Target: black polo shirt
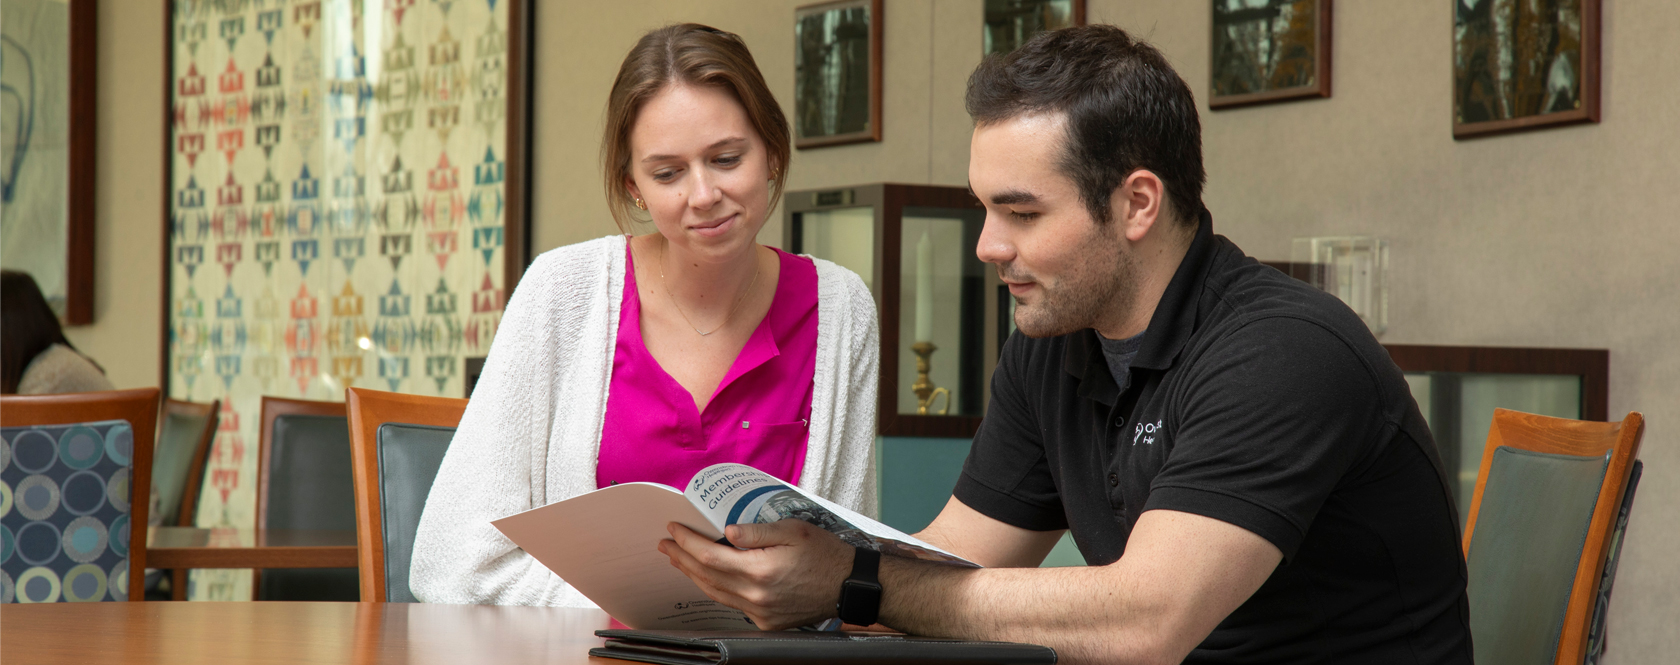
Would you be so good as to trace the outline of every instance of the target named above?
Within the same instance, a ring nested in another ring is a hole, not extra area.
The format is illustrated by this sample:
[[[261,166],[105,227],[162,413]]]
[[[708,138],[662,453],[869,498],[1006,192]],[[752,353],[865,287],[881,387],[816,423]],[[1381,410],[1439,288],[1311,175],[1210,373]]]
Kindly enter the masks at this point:
[[[1167,509],[1211,517],[1249,530],[1278,546],[1285,559],[1256,593],[1221,623],[1185,662],[1194,663],[1281,662],[1471,663],[1465,574],[1455,511],[1434,442],[1401,373],[1359,318],[1337,299],[1254,261],[1223,236],[1216,236],[1204,210],[1194,240],[1157,307],[1130,370],[1130,387],[1121,394],[1092,329],[1043,340],[1014,335],[1006,343],[993,380],[991,402],[953,495],[966,505],[997,520],[1029,530],[1069,530],[1089,565],[1106,565],[1121,558],[1132,526],[1146,510]]]

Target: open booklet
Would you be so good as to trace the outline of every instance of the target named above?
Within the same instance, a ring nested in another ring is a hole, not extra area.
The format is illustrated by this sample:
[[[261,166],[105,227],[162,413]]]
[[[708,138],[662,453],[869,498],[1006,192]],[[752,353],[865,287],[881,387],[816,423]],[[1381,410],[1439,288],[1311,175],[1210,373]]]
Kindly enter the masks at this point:
[[[498,520],[492,524],[528,553],[623,624],[636,629],[735,630],[752,627],[747,615],[710,599],[657,550],[658,541],[669,538],[666,524],[677,522],[712,540],[720,540],[728,524],[768,523],[790,518],[801,519],[831,532],[850,544],[898,556],[969,567],[978,565],[743,464],[719,464],[700,470],[682,491],[657,483],[630,483],[615,485]]]

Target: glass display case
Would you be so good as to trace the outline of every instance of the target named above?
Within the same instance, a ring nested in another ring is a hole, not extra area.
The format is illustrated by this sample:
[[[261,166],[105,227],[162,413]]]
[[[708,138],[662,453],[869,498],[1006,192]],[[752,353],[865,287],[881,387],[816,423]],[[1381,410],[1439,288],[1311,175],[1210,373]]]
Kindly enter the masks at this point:
[[[859,274],[874,295],[881,321],[881,369],[878,406],[880,433],[885,436],[972,437],[989,397],[989,382],[999,343],[1008,333],[991,323],[998,320],[999,301],[988,297],[999,284],[994,271],[976,258],[976,247],[984,220],[984,210],[965,188],[917,185],[879,184],[786,193],[785,249],[830,260]]]
[[[1291,275],[1336,296],[1357,313],[1375,335],[1380,336],[1386,331],[1388,314],[1389,251],[1387,240],[1369,236],[1298,237],[1292,240],[1291,259],[1293,269]]]
[[[1402,371],[1435,439],[1463,525],[1479,471],[1495,407],[1556,417],[1600,421],[1608,419],[1608,350],[1398,345],[1385,345],[1391,356]]]

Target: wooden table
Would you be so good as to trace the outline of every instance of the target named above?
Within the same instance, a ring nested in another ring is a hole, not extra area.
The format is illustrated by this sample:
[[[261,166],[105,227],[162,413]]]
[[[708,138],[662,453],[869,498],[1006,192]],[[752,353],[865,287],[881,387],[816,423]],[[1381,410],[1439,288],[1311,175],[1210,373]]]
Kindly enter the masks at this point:
[[[151,527],[148,534],[147,567],[162,569],[225,568],[353,568],[357,566],[357,542],[354,530],[263,530],[244,528]]]
[[[607,616],[598,610],[392,603],[236,602],[100,602],[0,606],[0,661],[38,665],[120,663],[190,665],[198,663],[442,663],[550,663],[560,665],[571,663],[624,664],[618,660],[589,658],[586,651],[603,643],[592,631],[608,626]]]

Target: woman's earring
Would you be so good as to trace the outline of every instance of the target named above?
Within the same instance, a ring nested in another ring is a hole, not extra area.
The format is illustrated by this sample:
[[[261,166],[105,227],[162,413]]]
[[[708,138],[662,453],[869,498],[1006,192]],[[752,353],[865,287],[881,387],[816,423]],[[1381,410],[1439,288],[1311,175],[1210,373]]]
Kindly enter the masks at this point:
[[[646,204],[644,200],[640,198],[634,198],[634,204],[637,208],[645,211],[647,208]]]

